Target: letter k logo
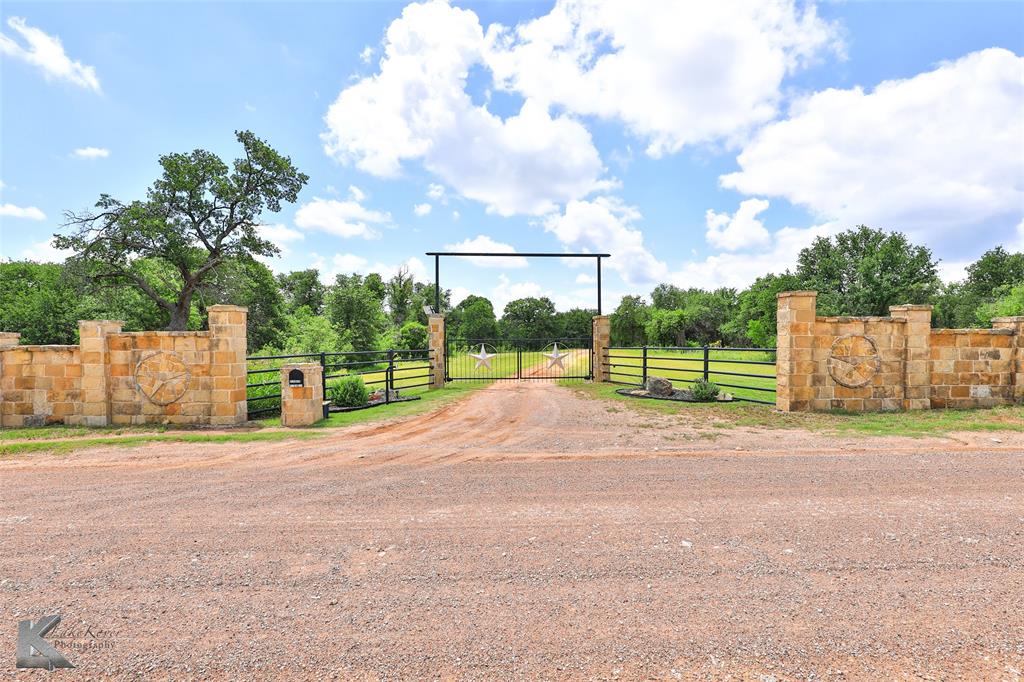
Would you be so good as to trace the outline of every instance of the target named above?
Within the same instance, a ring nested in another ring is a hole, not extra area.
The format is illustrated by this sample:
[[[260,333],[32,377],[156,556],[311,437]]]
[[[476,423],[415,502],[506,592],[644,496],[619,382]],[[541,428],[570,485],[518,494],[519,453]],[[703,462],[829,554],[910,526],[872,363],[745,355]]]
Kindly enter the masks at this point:
[[[56,668],[75,668],[64,656],[45,640],[44,636],[60,623],[61,618],[58,614],[39,619],[33,624],[31,620],[19,621],[17,648],[16,647],[16,668],[44,668],[52,671]],[[36,652],[40,655],[34,655],[32,651]]]

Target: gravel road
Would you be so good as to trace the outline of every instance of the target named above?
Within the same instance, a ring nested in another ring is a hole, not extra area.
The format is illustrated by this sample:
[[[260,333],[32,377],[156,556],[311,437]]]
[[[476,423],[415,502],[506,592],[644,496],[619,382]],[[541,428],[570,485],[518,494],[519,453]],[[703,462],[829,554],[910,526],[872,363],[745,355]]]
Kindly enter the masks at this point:
[[[802,433],[741,431],[710,441],[691,426],[616,410],[551,384],[511,384],[485,389],[436,413],[383,425],[353,427],[316,441],[202,445],[160,444],[86,451],[58,459],[44,453],[0,462],[0,653],[0,674],[24,678],[38,673],[13,668],[17,621],[59,613],[64,621],[50,638],[79,668],[60,677],[140,679],[562,678],[625,679],[968,679],[1019,680],[1024,670],[1024,455],[1019,439],[1000,436],[1003,443],[887,440],[832,441]]]

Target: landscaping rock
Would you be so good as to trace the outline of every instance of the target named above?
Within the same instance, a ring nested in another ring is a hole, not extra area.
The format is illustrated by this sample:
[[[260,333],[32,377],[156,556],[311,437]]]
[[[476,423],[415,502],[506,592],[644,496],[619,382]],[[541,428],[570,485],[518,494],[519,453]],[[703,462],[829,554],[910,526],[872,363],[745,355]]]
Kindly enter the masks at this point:
[[[670,397],[673,393],[673,387],[671,381],[662,377],[650,376],[646,382],[645,387],[649,394],[653,396],[664,397]]]

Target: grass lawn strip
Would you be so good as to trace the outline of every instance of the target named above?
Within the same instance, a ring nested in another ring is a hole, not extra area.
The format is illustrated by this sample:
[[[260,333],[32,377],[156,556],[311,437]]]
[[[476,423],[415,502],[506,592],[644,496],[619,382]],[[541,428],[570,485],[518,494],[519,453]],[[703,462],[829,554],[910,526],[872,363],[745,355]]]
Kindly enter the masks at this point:
[[[355,412],[331,414],[329,418],[305,429],[282,429],[279,418],[261,420],[258,427],[226,432],[222,431],[206,433],[199,429],[154,425],[131,427],[77,427],[57,426],[0,430],[0,456],[45,452],[64,454],[80,449],[107,446],[129,447],[156,442],[175,442],[208,443],[274,441],[294,439],[302,440],[330,436],[330,429],[386,419],[399,418],[427,412],[470,394],[480,385],[459,385],[421,393],[421,400],[394,404]]]
[[[715,429],[739,428],[798,429],[841,435],[925,437],[940,436],[959,431],[1009,431],[1024,432],[1024,406],[1006,406],[987,409],[959,410],[928,410],[882,413],[812,412],[778,412],[771,406],[740,402],[728,403],[682,403],[666,401],[642,400],[616,394],[617,385],[604,383],[572,385],[579,395],[619,404],[612,409],[631,409],[640,413],[655,413],[680,417],[685,420],[700,421],[702,425]]]

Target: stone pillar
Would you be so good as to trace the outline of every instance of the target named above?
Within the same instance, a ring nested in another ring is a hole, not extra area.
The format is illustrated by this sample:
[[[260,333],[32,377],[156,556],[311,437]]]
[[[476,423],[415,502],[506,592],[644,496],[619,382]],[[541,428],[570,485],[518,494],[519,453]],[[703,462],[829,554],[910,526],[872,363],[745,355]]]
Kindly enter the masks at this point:
[[[20,333],[14,332],[0,332],[0,350],[14,347],[20,344]]]
[[[281,425],[287,427],[295,427],[310,426],[323,418],[323,374],[319,363],[291,363],[282,365],[280,374],[281,386]],[[293,371],[297,373],[296,377],[301,376],[302,385],[292,385],[291,380]]]
[[[777,299],[777,390],[776,407],[782,411],[810,411],[814,397],[813,379],[816,369],[813,356],[817,293],[813,291],[792,291],[779,293]]]
[[[1013,388],[1013,398],[1015,402],[1024,403],[1024,316],[994,318],[992,322],[994,328],[1005,329],[1010,329],[1014,331],[1014,335],[1012,343],[1013,349],[1013,358],[1010,377]]]
[[[14,377],[6,377],[4,371],[4,353],[0,352],[0,427],[9,425],[4,422],[10,420],[13,427],[14,413],[14,400],[11,394],[16,390]],[[13,348],[20,344],[20,333],[12,332],[0,332],[0,351]]]
[[[606,315],[593,316],[592,325],[592,367],[593,381],[598,382],[608,381],[608,371],[604,364],[607,360],[606,356],[610,345],[610,317]]]
[[[213,379],[213,389],[210,394],[211,406],[210,425],[243,425],[247,418],[246,389],[247,378],[246,367],[246,338],[247,308],[230,305],[215,305],[209,307],[209,327],[211,334],[210,346],[211,350],[210,373]]]
[[[96,320],[96,321],[79,321],[81,372],[81,388],[80,392],[81,414],[69,416],[67,421],[70,425],[103,426],[111,424],[110,401],[110,380],[109,367],[110,353],[107,335],[121,332],[122,321]]]
[[[428,322],[428,344],[430,361],[433,367],[431,384],[431,388],[443,388],[445,384],[446,351],[445,346],[445,316],[440,314],[430,314]]]
[[[905,410],[930,409],[931,390],[930,353],[931,325],[932,305],[899,305],[889,307],[891,317],[895,319],[905,319],[904,372],[904,395],[901,406]]]

